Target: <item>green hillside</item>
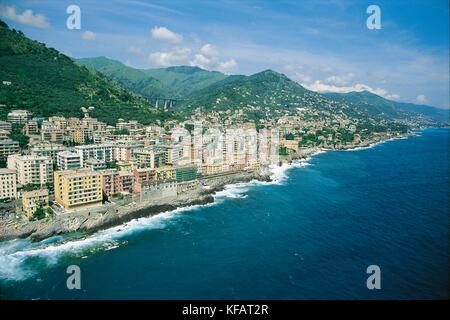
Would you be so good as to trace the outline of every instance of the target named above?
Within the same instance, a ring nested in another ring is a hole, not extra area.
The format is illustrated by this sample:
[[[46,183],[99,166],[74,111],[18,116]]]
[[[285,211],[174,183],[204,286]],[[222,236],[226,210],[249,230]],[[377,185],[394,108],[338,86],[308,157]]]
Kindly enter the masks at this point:
[[[194,67],[185,66],[154,69],[136,69],[125,65],[118,61],[103,57],[97,57],[93,58],[88,58],[78,59],[77,63],[98,71],[102,73],[109,78],[119,83],[130,90],[149,99],[154,99],[159,97],[177,99],[186,98],[194,92],[202,89],[210,85],[226,78],[227,76],[219,72],[209,71]]]
[[[52,115],[81,116],[80,108],[91,106],[95,108],[91,113],[94,117],[113,125],[117,118],[133,119],[148,123],[160,118],[162,119],[171,115],[156,112],[146,101],[105,78],[103,75],[76,64],[68,57],[51,48],[47,48],[44,44],[31,40],[24,36],[22,32],[9,29],[5,23],[0,23],[0,78],[2,82],[0,86],[0,119],[5,119],[8,112],[12,109],[18,108],[29,110],[36,116],[48,117]]]
[[[392,118],[403,118],[414,119],[421,118],[423,122],[429,120],[441,123],[442,125],[449,124],[450,121],[449,116],[449,110],[445,110],[429,106],[412,104],[413,103],[402,103],[389,100],[367,91],[363,91],[361,92],[339,93],[327,93],[326,96],[335,100],[342,101],[350,104],[357,109],[367,113],[383,113]]]
[[[157,79],[173,90],[178,98],[185,98],[197,91],[205,88],[217,82],[227,78],[227,76],[219,72],[213,71],[208,71],[197,67],[183,66],[172,67],[157,69],[149,69],[145,71],[147,75]]]
[[[135,69],[127,66],[118,61],[106,58],[107,57],[96,57],[94,58],[89,58],[77,59],[76,63],[100,72],[108,78],[115,81],[131,91],[144,97],[150,99],[163,96],[164,97],[170,97],[175,95],[171,88],[159,80],[146,74],[144,70]]]
[[[229,79],[225,79],[197,92],[178,107],[190,110],[199,107],[206,111],[213,110],[226,110],[246,107],[253,108],[256,113],[265,113],[266,109],[288,109],[292,110],[300,106],[305,96],[307,90],[295,82],[282,75],[271,70],[267,70],[250,76],[234,76]]]

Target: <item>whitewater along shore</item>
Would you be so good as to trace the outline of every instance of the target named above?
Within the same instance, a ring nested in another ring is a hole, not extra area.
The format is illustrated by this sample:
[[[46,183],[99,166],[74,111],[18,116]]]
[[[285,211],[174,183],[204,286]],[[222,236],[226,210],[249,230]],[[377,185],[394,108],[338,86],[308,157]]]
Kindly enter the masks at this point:
[[[264,181],[271,181],[271,173],[267,171],[262,173],[251,171],[241,171],[220,175],[214,179],[206,179],[209,189],[201,189],[190,191],[178,196],[177,199],[153,201],[139,201],[138,195],[125,200],[105,204],[99,207],[57,214],[52,218],[47,218],[37,221],[28,221],[24,219],[15,221],[0,219],[0,241],[31,237],[31,241],[40,241],[55,235],[80,232],[84,235],[93,233],[100,230],[123,224],[134,219],[156,215],[160,213],[174,210],[178,208],[207,204],[214,202],[213,194],[222,190],[228,185],[255,180]],[[290,163],[294,161],[307,158],[322,151],[334,151],[367,148],[383,142],[395,139],[400,139],[416,134],[412,132],[400,135],[380,134],[370,139],[333,148],[315,147],[302,149],[299,153],[294,153],[287,156],[280,156],[280,163]]]
[[[40,241],[55,235],[80,232],[80,236],[91,234],[97,231],[126,223],[131,220],[139,218],[152,216],[160,213],[174,210],[178,208],[193,206],[198,205],[203,205],[214,202],[213,194],[224,189],[226,185],[244,182],[249,182],[253,180],[266,181],[270,181],[269,173],[261,174],[261,173],[249,170],[250,171],[241,171],[223,175],[207,181],[209,189],[205,190],[200,188],[180,194],[176,199],[163,199],[151,201],[139,201],[139,197],[131,197],[128,199],[112,203],[108,203],[98,207],[85,209],[64,213],[58,213],[52,218],[47,218],[37,221],[26,221],[24,218],[19,221],[9,221],[5,219],[0,219],[0,241],[31,237],[31,241]]]

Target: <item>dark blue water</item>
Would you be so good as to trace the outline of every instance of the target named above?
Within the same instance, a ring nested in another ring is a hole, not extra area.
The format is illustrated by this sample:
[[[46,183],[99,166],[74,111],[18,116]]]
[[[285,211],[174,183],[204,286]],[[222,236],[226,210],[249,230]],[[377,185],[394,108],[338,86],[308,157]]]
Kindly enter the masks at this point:
[[[45,244],[32,244],[23,240],[0,245],[1,297],[27,299],[92,299],[96,298],[155,299],[430,299],[449,298],[449,129],[422,131],[421,136],[388,142],[370,149],[348,152],[331,152],[318,155],[309,161],[310,166],[291,168],[282,184],[241,186],[222,192],[216,205],[136,221],[118,229],[109,230],[80,241],[62,243],[60,238],[51,239]],[[66,267],[75,263],[81,267],[81,290],[71,291],[66,288]],[[381,267],[381,290],[368,290],[366,286],[366,267],[373,264]]]

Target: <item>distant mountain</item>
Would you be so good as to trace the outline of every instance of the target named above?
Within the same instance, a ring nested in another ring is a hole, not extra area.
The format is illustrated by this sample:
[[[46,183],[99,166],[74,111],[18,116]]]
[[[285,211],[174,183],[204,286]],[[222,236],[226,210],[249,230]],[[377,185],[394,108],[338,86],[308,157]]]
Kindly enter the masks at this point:
[[[337,122],[348,119],[355,123],[363,123],[374,130],[381,130],[387,126],[394,129],[397,125],[418,126],[425,126],[442,125],[445,118],[445,111],[436,108],[397,103],[367,92],[358,92],[347,94],[321,94],[306,89],[296,82],[283,75],[272,70],[268,70],[249,76],[230,76],[192,94],[189,99],[176,106],[180,111],[189,113],[199,108],[203,111],[232,112],[239,110],[242,118],[248,120],[255,120],[275,118],[284,115],[292,115],[301,113],[304,120],[313,119],[318,120],[325,119],[331,123],[335,120]]]
[[[324,95],[335,100],[342,101],[352,104],[354,107],[364,111],[364,112],[377,113],[383,113],[394,118],[403,118],[407,117],[411,118],[420,117],[427,117],[443,124],[449,124],[450,120],[450,115],[449,110],[446,110],[430,106],[422,105],[418,105],[410,103],[403,103],[389,100],[367,91],[363,91],[361,92],[337,93],[326,93]]]
[[[291,80],[284,75],[271,70],[266,70],[250,76],[231,76],[194,93],[191,98],[179,106],[185,108],[193,108],[200,107],[206,110],[223,110],[234,109],[246,106],[254,106],[274,108],[287,108],[294,109],[299,106],[307,90],[297,83]]]
[[[154,69],[136,69],[125,65],[121,62],[104,57],[97,57],[93,58],[88,58],[78,59],[77,63],[98,71],[136,93],[150,99],[154,99],[158,97],[178,99],[189,97],[194,92],[227,78],[227,76],[219,72],[204,70],[198,67],[182,66]]]
[[[95,107],[91,113],[94,117],[112,124],[119,118],[138,120],[147,123],[159,118],[169,116],[152,110],[152,106],[146,101],[107,79],[97,72],[76,64],[68,57],[52,48],[47,48],[44,44],[28,39],[22,32],[9,29],[3,21],[0,25],[0,78],[1,82],[0,87],[0,119],[6,118],[6,114],[12,109],[17,108],[29,110],[36,116],[48,117],[52,115],[81,116],[80,107]]]

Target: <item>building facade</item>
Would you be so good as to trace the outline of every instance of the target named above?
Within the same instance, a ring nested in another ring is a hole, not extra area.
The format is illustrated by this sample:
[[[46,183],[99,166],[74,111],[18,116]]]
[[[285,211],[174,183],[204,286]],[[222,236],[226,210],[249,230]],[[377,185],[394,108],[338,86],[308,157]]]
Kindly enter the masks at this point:
[[[102,192],[102,177],[100,173],[84,169],[79,170],[55,171],[54,178],[55,201],[66,210],[70,210],[97,206],[101,206],[103,197]]]
[[[59,152],[57,155],[57,166],[58,170],[72,170],[77,169],[81,167],[81,159],[79,154],[75,152],[67,151],[62,151],[64,152]]]
[[[20,147],[18,142],[11,140],[7,139],[9,140],[1,140],[0,143],[0,161],[6,161],[8,157],[8,156],[19,153],[20,151]]]
[[[40,189],[38,190],[30,191],[22,193],[22,204],[23,210],[25,214],[28,218],[32,217],[34,213],[39,208],[47,208],[49,203],[49,194],[48,189]]]
[[[17,197],[16,182],[17,179],[15,170],[5,169],[0,169],[0,199],[14,199]]]
[[[14,155],[9,156],[7,161],[8,169],[16,170],[17,174],[17,183],[24,185],[30,184],[35,185],[44,186],[48,183],[49,184],[53,184],[53,160],[49,157],[28,155],[26,156]]]

